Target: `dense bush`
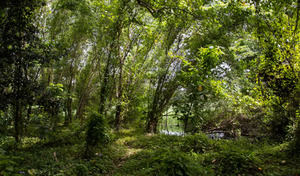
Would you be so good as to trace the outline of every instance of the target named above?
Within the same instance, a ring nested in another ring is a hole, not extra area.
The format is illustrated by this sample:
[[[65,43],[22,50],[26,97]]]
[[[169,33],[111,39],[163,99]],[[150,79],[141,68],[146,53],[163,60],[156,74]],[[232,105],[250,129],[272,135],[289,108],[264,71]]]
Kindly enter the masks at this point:
[[[86,156],[90,155],[92,151],[91,151],[93,147],[97,146],[99,144],[107,144],[110,140],[108,133],[107,125],[103,117],[95,112],[90,115],[90,119],[87,127],[86,138]]]
[[[154,136],[140,136],[138,140],[136,140],[128,141],[127,144],[132,147],[139,148],[149,148],[153,149],[160,148],[166,148],[170,147],[175,148],[180,146],[182,142],[182,137],[178,136],[160,135],[156,135]],[[170,146],[170,144],[171,143],[174,145]]]
[[[201,133],[193,135],[189,135],[185,137],[184,138],[183,145],[181,146],[181,150],[188,152],[203,153],[216,147],[215,145],[215,141],[208,139],[208,137],[204,134]]]
[[[204,162],[206,166],[212,166],[217,176],[218,175],[228,176],[237,175],[260,175],[259,161],[255,156],[250,153],[241,151],[233,150],[225,150],[217,153],[213,153],[206,157]]]
[[[4,154],[7,152],[0,148],[0,175],[3,176],[17,175],[18,171],[16,168],[18,166],[18,162],[22,160],[23,160],[23,158],[14,156],[9,156]]]
[[[199,176],[204,175],[206,176],[213,175],[213,171],[209,168],[204,168],[197,159],[183,152],[175,150],[160,149],[154,152],[148,151],[139,153],[130,159],[123,168],[125,172],[136,175],[153,176]]]
[[[74,166],[72,170],[74,175],[81,176],[87,176],[88,174],[88,169],[86,165],[82,164],[78,164],[74,165]]]

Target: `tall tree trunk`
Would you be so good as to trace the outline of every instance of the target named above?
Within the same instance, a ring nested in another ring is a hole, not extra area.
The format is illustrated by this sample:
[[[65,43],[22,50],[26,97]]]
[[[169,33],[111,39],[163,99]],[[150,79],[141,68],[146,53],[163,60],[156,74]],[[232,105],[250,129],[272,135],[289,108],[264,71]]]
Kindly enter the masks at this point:
[[[22,61],[23,60],[19,59],[16,65],[17,68],[16,68],[14,76],[14,84],[13,88],[14,96],[13,104],[14,108],[14,117],[15,139],[16,143],[19,143],[20,141],[20,137],[22,130],[22,104],[21,100],[22,95],[21,90],[23,75],[21,67]]]
[[[116,108],[115,123],[115,128],[118,132],[119,131],[121,120],[122,105],[119,103],[121,102],[119,102]]]
[[[24,124],[24,130],[23,134],[27,134],[27,126],[29,122],[30,118],[30,114],[32,113],[32,103],[31,103],[28,105],[26,117]]]
[[[298,120],[297,128],[295,132],[295,137],[294,141],[295,139],[295,145],[294,143],[295,147],[295,151],[299,152],[297,153],[300,154],[300,121]]]
[[[120,70],[119,77],[119,82],[117,95],[118,103],[116,108],[115,123],[115,127],[117,131],[119,130],[122,117],[122,104],[123,98],[122,100],[123,89],[122,82],[123,76],[122,78],[123,67],[123,63],[121,58],[120,60],[120,65],[119,70],[120,68],[119,72]]]
[[[66,103],[66,112],[65,110],[66,114],[65,120],[64,124],[67,125],[72,122],[72,98],[68,97],[70,98],[67,98]]]
[[[15,107],[14,112],[14,122],[15,134],[14,138],[15,136],[15,140],[18,144],[20,141],[20,137],[22,129],[22,107],[20,102],[17,98],[17,100],[15,100],[14,109]]]
[[[68,97],[66,101],[66,115],[64,124],[67,125],[72,122],[72,96],[71,98],[73,83],[73,79],[74,75],[73,70],[73,66],[74,58],[70,66],[70,72],[71,74],[69,82],[67,89],[68,91]]]
[[[99,110],[99,114],[103,115],[105,106],[105,104],[107,96],[106,93],[107,95],[107,90],[109,78],[110,66],[111,65],[110,62],[111,58],[110,57],[107,59],[107,63],[105,69],[103,81],[101,85],[100,92],[100,101]]]
[[[185,119],[184,117],[184,133],[188,132],[187,131],[188,121],[189,119],[186,117]]]
[[[64,124],[67,125],[71,123],[72,121],[72,98],[68,97],[70,98],[67,98],[66,103],[66,115]]]
[[[154,96],[151,107],[151,109],[148,114],[148,120],[146,130],[149,133],[156,133],[156,126],[158,123],[158,119],[157,114],[158,108],[156,108],[160,105],[158,105],[160,96],[162,90],[164,77],[165,75],[161,76],[160,76],[158,81]]]
[[[86,98],[83,94],[80,98],[76,113],[75,117],[76,119],[80,119],[81,123],[83,122],[83,114],[85,107],[85,103],[86,99],[85,101]]]
[[[148,121],[147,125],[146,130],[148,133],[157,133],[157,129],[158,119],[155,114],[156,113],[151,112],[148,116]]]
[[[167,132],[169,133],[168,124],[168,114],[166,117],[166,122],[165,123]]]
[[[116,52],[116,42],[115,44],[114,42],[110,44],[110,49],[109,54],[107,60],[106,66],[105,68],[103,81],[101,85],[100,92],[100,101],[99,110],[99,114],[104,115],[105,106],[107,97],[109,78],[109,73],[111,70],[111,66],[112,66],[111,62],[114,58],[114,52]],[[120,35],[121,29],[120,19],[118,19],[116,23],[116,30],[113,36],[113,42],[117,37],[118,40]],[[114,38],[115,36],[116,38]]]

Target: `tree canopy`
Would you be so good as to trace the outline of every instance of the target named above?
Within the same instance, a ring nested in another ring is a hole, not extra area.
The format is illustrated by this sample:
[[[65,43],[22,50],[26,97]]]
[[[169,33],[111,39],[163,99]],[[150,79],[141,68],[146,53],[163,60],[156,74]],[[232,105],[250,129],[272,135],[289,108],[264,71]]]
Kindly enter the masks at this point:
[[[16,150],[30,137],[50,146],[59,143],[72,144],[64,134],[73,136],[85,146],[79,149],[85,159],[93,158],[94,154],[117,141],[125,129],[137,129],[152,135],[160,134],[165,127],[169,133],[170,122],[175,123],[185,134],[194,136],[178,141],[188,148],[205,139],[204,134],[212,135],[217,131],[229,138],[245,138],[261,142],[265,139],[275,144],[286,143],[290,152],[299,154],[300,138],[300,77],[300,28],[300,0],[127,0],[6,0],[0,3],[0,88],[0,159],[2,150],[8,150],[1,141],[13,136]],[[189,155],[178,151],[174,154],[158,149],[155,153],[162,158],[161,162],[172,162],[175,156],[190,164],[182,169],[172,171],[174,175],[211,174],[210,170],[204,171],[193,163],[197,157],[191,160]],[[252,159],[240,158],[249,156],[244,153],[240,157],[225,150],[223,154],[211,155],[214,166],[209,168],[215,170],[218,164],[228,175],[246,173],[257,175],[259,166],[243,163],[252,171],[242,169],[234,173],[226,170],[222,162],[230,157],[236,157],[244,162]],[[170,170],[160,170],[160,166],[154,167],[142,174],[165,175],[172,175]],[[15,172],[2,165],[0,161],[0,175],[8,175]],[[181,170],[197,168],[193,174]],[[207,166],[207,158],[201,161],[203,168]],[[78,165],[78,170],[84,172],[85,166]],[[155,158],[146,162],[154,163],[158,162]],[[189,143],[195,139],[195,144]],[[244,166],[234,166],[240,169]],[[31,171],[30,175],[37,175]]]

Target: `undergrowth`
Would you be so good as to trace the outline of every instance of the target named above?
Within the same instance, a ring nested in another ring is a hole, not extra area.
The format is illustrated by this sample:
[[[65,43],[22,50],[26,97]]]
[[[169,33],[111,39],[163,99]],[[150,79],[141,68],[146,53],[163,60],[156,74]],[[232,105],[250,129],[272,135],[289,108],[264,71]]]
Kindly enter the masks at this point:
[[[188,135],[184,137],[163,135],[146,135],[141,131],[137,129],[124,129],[119,132],[111,133],[111,143],[104,147],[100,146],[93,151],[92,156],[88,159],[84,158],[85,142],[85,132],[76,127],[77,130],[68,130],[67,126],[52,134],[56,137],[41,139],[34,137],[25,137],[19,145],[15,145],[12,137],[1,137],[0,142],[0,175],[6,176],[17,175],[41,175],[72,176],[101,175],[132,176],[136,175],[149,176],[207,176],[229,176],[233,175],[246,176],[259,175],[276,176],[284,175],[291,176],[295,176],[300,175],[300,157],[296,155],[291,154],[289,147],[289,143],[277,144],[270,144],[266,142],[254,142],[245,138],[234,140],[213,140],[209,139],[203,134]],[[73,131],[78,134],[75,136]]]

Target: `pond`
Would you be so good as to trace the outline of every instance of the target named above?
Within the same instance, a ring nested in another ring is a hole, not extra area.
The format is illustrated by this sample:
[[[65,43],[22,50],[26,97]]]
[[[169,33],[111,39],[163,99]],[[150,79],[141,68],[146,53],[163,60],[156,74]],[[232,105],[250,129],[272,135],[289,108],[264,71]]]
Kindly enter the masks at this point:
[[[180,136],[184,136],[184,134],[183,125],[181,121],[180,121],[176,118],[168,116],[164,116],[161,121],[159,127],[159,132],[160,134],[171,135]]]
[[[185,135],[184,128],[182,122],[173,116],[168,115],[164,115],[162,119],[159,124],[159,133],[161,134],[179,136],[183,136]],[[207,137],[211,139],[215,139],[215,140],[227,138],[225,132],[221,130],[213,130],[211,131],[206,133]]]
[[[208,133],[207,134],[208,138],[213,139],[223,139],[225,136],[225,132],[223,131],[212,131]]]
[[[184,132],[182,131],[183,132],[179,131],[175,131],[161,130],[160,132],[161,134],[170,135],[180,136],[184,136]]]

